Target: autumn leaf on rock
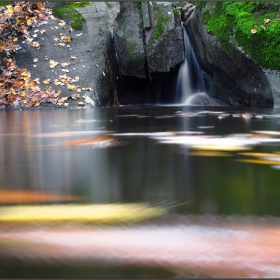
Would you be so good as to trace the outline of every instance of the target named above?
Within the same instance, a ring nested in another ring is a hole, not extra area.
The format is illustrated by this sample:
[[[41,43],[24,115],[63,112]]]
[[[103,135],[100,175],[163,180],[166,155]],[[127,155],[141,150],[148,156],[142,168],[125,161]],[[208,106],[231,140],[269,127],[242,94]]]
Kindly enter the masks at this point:
[[[53,60],[51,58],[49,62],[50,64],[49,68],[50,66],[50,68],[54,68],[60,63]]]
[[[69,90],[73,91],[74,89],[75,91],[77,87],[74,85],[69,85],[67,86]]]
[[[50,79],[47,79],[43,81],[43,85],[44,83],[46,85],[51,83]]]
[[[253,34],[257,33],[257,30],[255,29],[251,29],[251,33]]]
[[[55,78],[54,83],[57,87],[58,86],[60,85],[64,86],[66,84],[62,82],[56,79]]]
[[[76,103],[80,106],[84,106],[86,105],[82,102],[78,102]]]
[[[76,56],[71,56],[71,60],[75,60],[76,58]]]
[[[88,87],[82,87],[82,90],[85,91],[92,91],[92,89]]]
[[[41,46],[39,42],[35,41],[33,41],[32,44],[33,47],[38,48]]]
[[[79,81],[79,77],[77,76],[75,77],[70,81],[73,83]]]
[[[65,63],[61,63],[62,68],[63,67],[65,67],[71,64],[69,63],[63,62]]]

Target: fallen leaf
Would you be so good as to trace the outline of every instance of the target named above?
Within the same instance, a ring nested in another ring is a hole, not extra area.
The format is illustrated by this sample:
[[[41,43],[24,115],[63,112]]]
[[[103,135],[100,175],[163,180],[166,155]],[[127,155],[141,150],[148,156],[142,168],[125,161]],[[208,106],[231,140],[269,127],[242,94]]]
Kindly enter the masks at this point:
[[[34,62],[38,62],[38,58],[34,58],[33,61]]]
[[[75,77],[70,81],[73,83],[79,81],[79,77],[77,76]]]
[[[69,90],[73,91],[74,89],[75,91],[77,87],[74,85],[69,85],[67,86]]]
[[[35,41],[33,41],[32,44],[33,47],[38,48],[41,46],[39,42]]]
[[[266,18],[264,19],[264,23],[269,23],[270,21],[270,19]]]
[[[63,67],[65,67],[71,64],[69,63],[63,62],[65,63],[61,63],[62,68]]]
[[[71,60],[75,60],[76,58],[76,56],[71,56]]]
[[[50,79],[47,79],[43,81],[43,85],[44,83],[46,85],[51,83]]]
[[[82,102],[78,102],[76,103],[80,106],[84,106],[86,105]]]
[[[251,29],[251,33],[253,34],[257,33],[257,30],[255,29]]]
[[[77,37],[81,36],[83,33],[78,33],[80,34],[76,34]]]
[[[82,87],[82,90],[85,91],[92,91],[92,89],[88,87]]]
[[[50,62],[50,66],[48,67],[52,68],[55,68],[59,63],[60,62],[55,62],[54,60],[50,59],[49,64]]]

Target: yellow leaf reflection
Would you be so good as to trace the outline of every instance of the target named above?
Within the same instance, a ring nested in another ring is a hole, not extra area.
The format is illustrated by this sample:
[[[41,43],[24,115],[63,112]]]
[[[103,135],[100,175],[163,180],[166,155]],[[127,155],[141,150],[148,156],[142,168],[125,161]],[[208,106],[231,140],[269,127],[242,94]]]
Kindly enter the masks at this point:
[[[78,205],[80,204],[52,205],[20,206],[12,206],[0,207],[0,223],[9,224],[28,224],[51,223],[65,223],[69,222],[84,223],[96,223],[115,224],[127,222],[136,222],[165,214],[166,210],[160,207],[150,207],[144,203],[129,203],[125,204],[86,204]]]

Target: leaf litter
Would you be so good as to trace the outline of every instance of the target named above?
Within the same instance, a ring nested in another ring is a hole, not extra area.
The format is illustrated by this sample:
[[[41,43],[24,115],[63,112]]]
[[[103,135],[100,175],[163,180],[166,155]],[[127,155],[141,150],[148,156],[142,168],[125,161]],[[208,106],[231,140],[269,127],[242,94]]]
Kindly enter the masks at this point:
[[[18,106],[29,107],[38,106],[45,103],[68,106],[67,100],[72,99],[76,100],[80,98],[73,94],[69,97],[59,98],[60,90],[55,91],[49,86],[43,89],[40,88],[40,78],[32,79],[29,69],[22,69],[17,66],[14,58],[16,53],[21,47],[17,43],[20,37],[24,40],[21,42],[39,50],[42,46],[39,42],[34,40],[38,33],[45,34],[46,30],[35,29],[32,36],[29,35],[29,28],[48,23],[48,20],[53,19],[57,20],[52,14],[51,9],[45,7],[45,2],[15,2],[11,5],[0,7],[0,62],[0,107],[14,107]],[[48,85],[52,83],[56,86],[66,86],[71,91],[77,90],[79,93],[81,90],[79,86],[69,85],[69,83],[74,83],[80,81],[78,76],[71,78],[65,75],[60,75],[56,80],[44,79],[41,84]],[[52,69],[61,66],[63,72],[70,73],[69,69],[64,68],[72,64],[69,62],[64,62],[60,63],[52,59],[45,57],[44,61],[49,60],[49,67]],[[65,46],[65,43],[71,43],[73,38],[61,33],[59,38],[53,38],[59,43],[55,45]],[[59,20],[58,26],[54,27],[57,29],[59,25],[63,29],[67,28],[64,20]],[[78,102],[78,106],[84,106],[86,103],[91,104],[95,103],[91,99],[84,102]],[[33,68],[37,67],[38,58],[33,58]],[[93,89],[86,87],[82,87],[82,90],[89,91]],[[71,56],[70,60],[76,60],[76,56]],[[82,32],[76,35],[81,36]]]

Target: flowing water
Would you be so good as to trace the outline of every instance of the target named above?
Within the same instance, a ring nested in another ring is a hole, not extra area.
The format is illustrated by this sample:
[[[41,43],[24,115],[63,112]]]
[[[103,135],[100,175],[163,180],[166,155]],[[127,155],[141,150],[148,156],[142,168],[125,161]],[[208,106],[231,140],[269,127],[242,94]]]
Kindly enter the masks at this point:
[[[206,92],[205,90],[202,71],[198,63],[192,46],[185,26],[183,24],[183,34],[185,50],[185,58],[180,68],[178,75],[176,90],[176,95],[181,96],[182,104],[190,105],[190,100],[194,94]]]
[[[0,276],[6,278],[35,277],[64,278],[71,277],[84,278],[137,277],[238,276],[279,277],[280,187],[280,134],[279,129],[280,109],[262,109],[223,107],[169,106],[124,106],[124,107],[75,110],[17,111],[0,112],[1,124],[0,131],[0,165]]]

